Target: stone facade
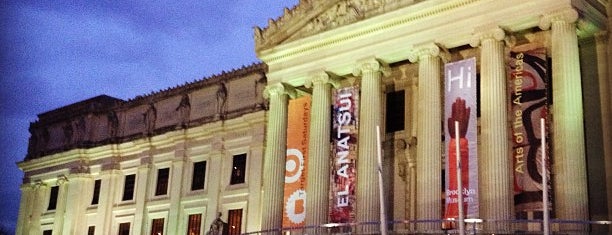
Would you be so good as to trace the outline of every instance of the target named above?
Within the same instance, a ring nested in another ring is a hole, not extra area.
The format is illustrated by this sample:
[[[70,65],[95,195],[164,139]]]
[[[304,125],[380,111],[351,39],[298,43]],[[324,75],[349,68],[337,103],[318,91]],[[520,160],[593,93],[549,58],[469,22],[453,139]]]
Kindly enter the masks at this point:
[[[359,136],[356,186],[355,225],[349,228],[354,233],[378,233],[381,208],[386,212],[384,219],[395,222],[388,229],[405,232],[442,231],[445,159],[443,117],[444,64],[475,57],[478,77],[477,143],[479,188],[479,218],[486,221],[476,226],[479,232],[502,234],[541,231],[541,225],[523,220],[543,217],[540,212],[520,212],[514,205],[512,138],[507,90],[510,85],[506,69],[510,51],[544,47],[551,65],[549,99],[546,116],[550,125],[552,218],[571,221],[612,220],[612,126],[610,93],[612,86],[610,69],[612,45],[609,37],[610,1],[530,0],[423,0],[301,0],[298,6],[286,9],[283,16],[254,31],[255,51],[264,63],[243,68],[203,80],[125,101],[105,96],[90,99],[39,115],[39,120],[30,125],[31,138],[28,156],[18,165],[25,173],[17,234],[36,234],[51,229],[57,234],[83,234],[87,226],[95,226],[97,234],[112,234],[119,230],[120,223],[130,222],[132,234],[149,233],[152,218],[164,218],[166,234],[186,234],[188,215],[201,213],[203,229],[215,219],[219,210],[228,221],[228,212],[242,209],[240,232],[266,231],[279,234],[283,216],[283,183],[286,153],[288,102],[302,96],[312,96],[308,168],[317,173],[308,175],[307,182],[324,182],[306,186],[305,223],[309,228],[292,232],[318,234],[328,229],[317,225],[329,223],[329,188],[322,184],[329,181],[329,172],[319,169],[331,160],[326,154],[329,144],[331,95],[334,90],[355,86],[360,88]],[[604,234],[612,230],[609,226],[574,223],[552,223],[551,230],[560,232]],[[246,183],[229,185],[233,156],[247,153]],[[194,162],[207,161],[207,185],[203,190],[189,191]],[[160,197],[153,194],[158,169],[170,168],[169,195]],[[125,175],[136,174],[135,200],[124,202],[121,198]],[[382,128],[382,186],[378,180],[376,126]],[[89,205],[95,179],[101,179],[100,201],[97,206]],[[58,209],[46,210],[53,185],[58,187]]]

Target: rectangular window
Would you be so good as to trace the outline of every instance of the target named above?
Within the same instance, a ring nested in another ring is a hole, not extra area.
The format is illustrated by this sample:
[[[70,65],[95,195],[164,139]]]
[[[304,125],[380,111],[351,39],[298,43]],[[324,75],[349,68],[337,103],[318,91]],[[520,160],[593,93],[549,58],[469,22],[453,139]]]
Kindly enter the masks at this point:
[[[241,233],[242,213],[242,209],[235,209],[233,210],[229,210],[228,213],[228,234],[231,235],[240,235]]]
[[[193,165],[193,174],[192,179],[191,190],[197,190],[204,189],[205,184],[206,166],[206,161],[201,161],[199,162],[195,162]]]
[[[47,210],[54,210],[56,209],[58,196],[59,190],[59,186],[52,186],[50,190],[50,197],[48,206]]]
[[[187,235],[200,235],[201,221],[201,214],[191,214],[193,215],[189,215],[188,222]]]
[[[128,222],[124,223],[120,223],[119,225],[119,228],[118,235],[130,235],[130,223]]]
[[[155,192],[155,196],[164,195],[166,195],[168,190],[169,172],[169,168],[164,168],[162,169],[158,169],[157,179],[157,183]]]
[[[133,198],[135,183],[135,174],[130,174],[132,175],[127,175],[125,176],[124,189],[122,199],[122,201],[126,201],[134,199]]]
[[[52,230],[44,230],[43,233],[43,235],[52,235]]]
[[[390,133],[404,130],[405,120],[405,93],[403,89],[399,91],[391,92],[386,94],[386,113],[385,118],[386,133]]]
[[[99,197],[101,184],[101,180],[99,179],[97,180],[95,180],[94,185],[93,195],[91,204],[93,205],[97,205],[99,202]]]
[[[151,235],[163,235],[164,225],[164,219],[162,218],[152,219],[151,231]]]
[[[91,235],[95,235],[95,226],[89,226],[88,229],[88,233],[86,234]]]
[[[245,182],[246,160],[247,155],[245,154],[241,154],[237,155],[233,155],[232,173],[231,171],[230,185],[238,184],[243,183]]]

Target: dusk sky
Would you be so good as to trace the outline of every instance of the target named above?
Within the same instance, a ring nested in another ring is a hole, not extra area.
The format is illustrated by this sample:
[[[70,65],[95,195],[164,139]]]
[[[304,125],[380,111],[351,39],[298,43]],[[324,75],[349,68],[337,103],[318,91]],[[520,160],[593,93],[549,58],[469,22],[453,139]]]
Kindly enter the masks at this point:
[[[191,0],[168,4],[162,1],[16,1],[0,0],[0,72],[2,84],[0,88],[0,157],[4,162],[0,167],[0,228],[13,232],[17,219],[20,196],[20,187],[23,175],[16,164],[25,158],[29,135],[28,123],[36,121],[38,114],[103,94],[126,100],[141,95],[182,84],[258,62],[254,51],[253,26],[267,27],[268,19],[281,16],[285,7],[292,8],[299,0],[217,0],[201,1]]]

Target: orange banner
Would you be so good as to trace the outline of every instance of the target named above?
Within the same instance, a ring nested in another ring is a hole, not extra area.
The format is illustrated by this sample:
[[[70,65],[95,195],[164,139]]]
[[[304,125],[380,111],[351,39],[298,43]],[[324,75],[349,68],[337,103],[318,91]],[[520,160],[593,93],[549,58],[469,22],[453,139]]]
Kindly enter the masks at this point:
[[[306,192],[305,190],[306,184],[308,145],[310,118],[311,96],[305,96],[300,98],[290,100],[288,106],[287,148],[285,171],[284,202],[283,215],[283,227],[293,227],[304,226]]]

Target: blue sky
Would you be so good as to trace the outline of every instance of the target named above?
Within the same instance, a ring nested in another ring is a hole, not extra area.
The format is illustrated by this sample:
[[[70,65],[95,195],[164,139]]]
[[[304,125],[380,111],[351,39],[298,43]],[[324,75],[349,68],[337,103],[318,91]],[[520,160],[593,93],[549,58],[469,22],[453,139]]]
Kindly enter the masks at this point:
[[[28,128],[30,122],[36,121],[38,114],[102,94],[125,99],[171,87],[260,61],[255,57],[252,26],[265,27],[269,18],[281,17],[284,8],[296,5],[299,0],[282,0],[182,1],[170,4],[160,1],[13,1],[0,0],[0,129],[0,157],[6,164],[0,164],[0,227],[12,231],[16,223],[20,196],[19,188],[23,175],[15,164],[25,157],[29,135]]]

